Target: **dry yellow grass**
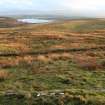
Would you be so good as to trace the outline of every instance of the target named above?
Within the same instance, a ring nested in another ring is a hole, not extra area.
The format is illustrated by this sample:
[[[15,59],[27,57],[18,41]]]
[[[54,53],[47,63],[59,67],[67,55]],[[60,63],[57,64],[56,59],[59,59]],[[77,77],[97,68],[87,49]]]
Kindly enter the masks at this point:
[[[4,80],[8,78],[9,76],[9,72],[5,70],[0,70],[0,80]]]
[[[47,57],[43,55],[39,55],[37,58],[37,60],[44,62],[47,62],[51,60]]]
[[[49,54],[48,57],[52,60],[66,59],[64,60],[69,59],[70,59],[74,56],[72,54],[68,53],[64,53],[60,54]]]

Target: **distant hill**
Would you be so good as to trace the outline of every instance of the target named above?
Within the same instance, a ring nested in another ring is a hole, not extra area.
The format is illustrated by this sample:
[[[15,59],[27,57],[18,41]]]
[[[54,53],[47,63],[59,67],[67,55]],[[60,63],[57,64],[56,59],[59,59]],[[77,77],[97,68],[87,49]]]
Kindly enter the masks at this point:
[[[16,19],[19,18],[33,18],[46,19],[53,19],[62,20],[62,19],[64,20],[67,19],[65,20],[70,19],[87,19],[89,17],[83,17],[75,16],[71,16],[57,15],[46,15],[48,14],[44,15],[36,15],[32,14],[34,15],[10,15],[7,17],[11,17]]]
[[[19,22],[15,19],[8,17],[0,17],[0,28],[5,28],[18,26],[23,25],[23,23],[21,22]]]

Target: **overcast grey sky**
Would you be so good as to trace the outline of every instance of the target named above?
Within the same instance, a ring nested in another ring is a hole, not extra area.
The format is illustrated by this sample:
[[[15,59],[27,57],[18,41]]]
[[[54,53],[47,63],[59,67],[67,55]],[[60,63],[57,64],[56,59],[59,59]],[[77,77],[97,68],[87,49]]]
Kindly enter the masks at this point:
[[[90,16],[105,17],[105,0],[0,0],[0,15],[5,14],[20,14],[18,13],[22,14],[24,13],[26,14],[33,13],[37,14],[35,13],[47,13],[54,14],[55,12],[55,14],[59,13],[57,14],[73,15],[80,16],[78,15],[85,16]]]

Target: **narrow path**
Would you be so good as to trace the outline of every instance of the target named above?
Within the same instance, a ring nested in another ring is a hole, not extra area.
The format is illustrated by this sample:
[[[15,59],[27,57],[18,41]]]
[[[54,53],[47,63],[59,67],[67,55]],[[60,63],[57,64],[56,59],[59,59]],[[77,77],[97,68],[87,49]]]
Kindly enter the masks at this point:
[[[65,53],[73,52],[80,52],[93,51],[97,51],[98,49],[98,51],[102,50],[105,51],[105,46],[99,46],[99,47],[85,48],[79,48],[65,49],[56,49],[41,51],[27,52],[13,53],[0,53],[0,57],[3,57],[1,56],[6,57],[12,57],[21,56],[34,55],[45,55],[53,53],[60,53],[58,54],[63,53],[67,52]]]
[[[37,91],[33,93],[37,96],[35,97],[48,96],[56,96],[65,95],[65,93],[71,92],[72,95],[72,91],[77,92],[81,91],[82,93],[82,91],[87,92],[84,94],[88,94],[91,93],[89,94],[96,93],[105,93],[105,89],[91,89],[87,90],[86,88],[86,90],[84,89],[80,90],[82,89],[72,89],[74,90],[67,89],[67,91],[63,90],[52,90],[48,91],[50,90],[46,91],[48,90],[44,91]],[[16,95],[14,96],[18,95],[22,95],[27,94],[27,93],[31,95],[32,94],[26,91],[21,92],[23,93],[19,92],[19,93],[16,92],[11,90],[11,91],[0,92],[0,94],[4,94],[6,96],[11,96]],[[79,95],[78,93],[77,95]],[[80,95],[81,95],[81,94],[80,93]]]

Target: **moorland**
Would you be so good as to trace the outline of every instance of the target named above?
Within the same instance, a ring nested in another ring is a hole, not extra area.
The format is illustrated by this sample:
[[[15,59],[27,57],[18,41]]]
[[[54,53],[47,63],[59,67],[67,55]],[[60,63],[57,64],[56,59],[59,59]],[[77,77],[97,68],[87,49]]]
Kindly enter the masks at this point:
[[[42,24],[26,24],[16,21],[15,19],[2,17],[0,20],[0,105],[105,105],[105,19],[77,19],[57,21],[52,23]]]

